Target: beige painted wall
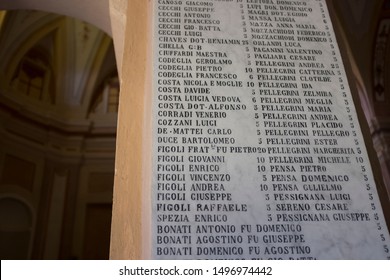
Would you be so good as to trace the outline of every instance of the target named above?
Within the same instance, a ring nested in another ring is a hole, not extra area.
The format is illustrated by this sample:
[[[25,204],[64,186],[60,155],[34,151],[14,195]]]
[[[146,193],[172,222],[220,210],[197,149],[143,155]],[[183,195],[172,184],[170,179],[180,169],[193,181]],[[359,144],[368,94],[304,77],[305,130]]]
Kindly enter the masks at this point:
[[[122,77],[126,77],[121,83],[121,100],[119,108],[117,143],[117,154],[115,168],[115,177],[110,256],[111,259],[143,259],[148,258],[146,251],[148,240],[146,227],[148,227],[147,216],[148,207],[143,204],[144,198],[148,197],[146,192],[150,186],[148,173],[150,162],[150,149],[146,148],[151,145],[151,130],[150,111],[151,107],[150,94],[151,90],[147,85],[149,61],[148,38],[150,23],[151,2],[143,0],[133,0],[131,8],[127,12],[127,18],[124,57],[122,71]]]

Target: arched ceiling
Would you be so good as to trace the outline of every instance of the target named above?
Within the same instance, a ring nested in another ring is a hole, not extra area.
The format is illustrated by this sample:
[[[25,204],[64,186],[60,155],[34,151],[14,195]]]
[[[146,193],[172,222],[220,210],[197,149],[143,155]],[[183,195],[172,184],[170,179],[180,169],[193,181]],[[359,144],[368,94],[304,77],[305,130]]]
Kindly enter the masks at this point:
[[[113,85],[113,79],[117,78],[115,56],[111,38],[101,30],[86,22],[64,16],[40,11],[24,10],[7,11],[0,25],[0,102],[11,110],[16,110],[40,123],[49,123],[61,129],[75,127],[82,129],[93,127],[109,127],[114,130],[116,126],[116,111],[108,114],[107,99],[114,94],[112,98],[116,98],[117,92],[104,92],[106,86]],[[114,85],[118,91],[120,86]]]
[[[109,11],[109,0],[68,0],[64,1],[52,0],[0,0],[0,9],[7,10],[13,10],[18,9],[43,11],[65,15],[71,17],[77,18],[95,25],[111,36],[111,25]]]
[[[14,9],[31,10],[44,11],[64,15],[82,20],[92,24],[96,26],[114,38],[115,52],[119,73],[121,69],[124,45],[124,39],[126,20],[126,13],[128,2],[128,0],[69,0],[65,1],[51,0],[0,0],[0,10],[16,10]]]

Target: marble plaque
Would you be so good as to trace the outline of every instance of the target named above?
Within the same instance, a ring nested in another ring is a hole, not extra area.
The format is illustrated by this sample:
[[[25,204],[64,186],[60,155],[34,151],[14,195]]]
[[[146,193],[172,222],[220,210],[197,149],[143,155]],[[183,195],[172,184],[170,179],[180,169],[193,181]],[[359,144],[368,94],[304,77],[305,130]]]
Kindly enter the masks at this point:
[[[325,0],[279,0],[155,0],[153,11],[153,126],[152,217],[151,225],[152,235],[151,257],[155,259],[362,259],[390,259],[390,239],[376,189],[371,168],[335,35]]]

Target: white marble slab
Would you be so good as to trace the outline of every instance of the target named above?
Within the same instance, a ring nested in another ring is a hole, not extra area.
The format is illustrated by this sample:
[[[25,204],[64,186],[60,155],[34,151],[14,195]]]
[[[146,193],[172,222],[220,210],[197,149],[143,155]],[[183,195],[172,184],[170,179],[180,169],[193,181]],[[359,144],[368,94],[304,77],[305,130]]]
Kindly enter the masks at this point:
[[[389,237],[342,61],[325,1],[227,0],[172,1],[156,0],[154,5],[153,74],[153,120],[152,237],[152,259],[390,259]]]

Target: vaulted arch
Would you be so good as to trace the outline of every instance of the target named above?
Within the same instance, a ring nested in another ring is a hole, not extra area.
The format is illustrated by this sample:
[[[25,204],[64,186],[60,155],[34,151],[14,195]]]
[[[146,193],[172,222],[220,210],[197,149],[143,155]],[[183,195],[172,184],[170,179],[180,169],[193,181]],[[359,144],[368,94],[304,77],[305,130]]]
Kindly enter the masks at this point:
[[[34,213],[30,206],[24,201],[18,197],[14,196],[0,196],[0,259],[29,259],[31,255],[34,221]]]
[[[109,0],[70,0],[66,1],[48,0],[36,0],[32,1],[28,0],[20,0],[16,1],[0,1],[0,9],[7,10],[16,10],[18,9],[43,11],[73,17],[94,24],[107,33],[111,35],[111,27],[109,11]]]
[[[70,16],[88,22],[98,27],[114,38],[115,50],[118,68],[120,73],[124,49],[124,37],[126,22],[126,14],[128,2],[127,0],[72,0],[65,1],[49,0],[36,0],[32,1],[28,0],[20,0],[16,1],[0,1],[0,10],[10,10],[23,9],[43,11]]]

